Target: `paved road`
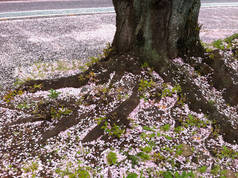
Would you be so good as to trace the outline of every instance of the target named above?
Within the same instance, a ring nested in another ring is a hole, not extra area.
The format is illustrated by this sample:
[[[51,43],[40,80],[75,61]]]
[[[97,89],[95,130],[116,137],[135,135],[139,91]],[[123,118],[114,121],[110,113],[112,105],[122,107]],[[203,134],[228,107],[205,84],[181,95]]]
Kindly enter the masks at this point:
[[[86,14],[105,13],[110,13],[115,11],[112,4],[112,0],[7,0],[9,1],[4,0],[0,0],[0,20],[19,19],[24,18],[57,16],[74,15]],[[202,7],[217,7],[222,6],[229,7],[233,6],[238,7],[238,3],[237,0],[202,0]]]
[[[6,12],[27,11],[40,10],[61,9],[71,9],[82,8],[103,7],[112,7],[112,0],[16,0],[0,0],[0,13]],[[203,4],[204,3],[231,3],[238,2],[238,0],[201,0]]]
[[[23,0],[25,1],[0,1],[0,12],[6,12],[25,11],[40,10],[59,9],[68,9],[83,8],[102,7],[111,7],[112,5],[112,1],[110,0],[46,0],[39,0],[29,1]]]

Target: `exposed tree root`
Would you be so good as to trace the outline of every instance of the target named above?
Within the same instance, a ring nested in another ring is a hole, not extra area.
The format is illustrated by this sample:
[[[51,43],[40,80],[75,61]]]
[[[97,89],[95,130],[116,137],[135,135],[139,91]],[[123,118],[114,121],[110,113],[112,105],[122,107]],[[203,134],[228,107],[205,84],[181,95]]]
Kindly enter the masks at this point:
[[[224,57],[219,54],[219,51],[214,51],[213,50],[212,55],[214,55],[214,59],[211,59],[211,58],[207,56],[207,57],[203,59],[202,63],[194,63],[194,61],[190,60],[191,59],[185,61],[188,62],[188,63],[195,67],[195,68],[200,74],[205,75],[210,75],[209,80],[209,84],[213,86],[218,90],[223,91],[223,96],[226,102],[233,106],[238,104],[238,76],[236,75],[236,71],[235,71],[231,68],[230,68],[225,64]]]
[[[1,104],[0,103],[0,108],[2,108],[12,110],[20,111],[20,109],[18,109],[11,105]]]
[[[126,72],[141,76],[141,68],[136,57],[127,55],[121,55],[119,56],[115,56],[108,60],[103,60],[92,66],[84,73],[73,76],[50,80],[44,80],[30,81],[22,85],[18,90],[24,90],[32,92],[39,90],[43,90],[56,89],[64,87],[81,87],[91,82],[95,83],[96,85],[108,83],[109,81],[109,88],[113,86],[114,83],[119,81]],[[155,69],[166,82],[172,82],[173,85],[180,84],[188,105],[193,110],[197,112],[202,112],[208,115],[208,118],[218,125],[221,133],[226,141],[230,143],[238,142],[238,130],[236,127],[235,122],[220,112],[214,104],[209,103],[198,86],[193,82],[193,78],[185,71],[181,70],[181,67],[171,61],[168,74],[160,73],[160,69]],[[104,134],[103,127],[106,121],[112,126],[115,124],[124,128],[129,126],[128,116],[136,107],[139,103],[138,82],[134,87],[132,95],[126,100],[120,104],[112,111],[105,115],[105,120],[98,125],[89,132],[82,141],[85,142],[89,142],[98,138]],[[93,100],[89,94],[84,96],[85,104],[96,104],[97,108],[94,114],[87,112],[81,115],[78,114],[77,107],[70,104],[66,105],[72,110],[72,114],[69,116],[65,116],[55,123],[54,127],[42,133],[41,143],[43,143],[48,139],[73,126],[80,122],[84,118],[88,117],[93,118],[96,114],[100,114],[100,109],[110,104],[111,100],[109,95],[105,95],[108,101],[104,102],[100,96],[98,100]],[[12,123],[10,125],[37,121],[53,121],[49,111],[52,103],[45,104],[39,106],[40,113],[42,117],[25,118]],[[208,64],[215,68],[214,76],[214,80],[218,80],[215,76],[217,74],[219,67],[222,67],[223,63]],[[225,68],[221,70],[230,78],[229,72]],[[216,87],[223,87],[228,85],[225,82]],[[41,88],[33,87],[40,84],[42,84]],[[74,103],[74,101],[70,101],[70,103]],[[110,75],[114,73],[114,76]],[[234,91],[234,84],[233,89]]]
[[[28,116],[30,117],[25,117],[21,118],[16,121],[14,121],[10,123],[7,125],[5,126],[10,126],[19,124],[32,123],[40,121],[45,121],[45,118],[32,116]]]
[[[94,118],[96,114],[101,114],[99,108],[105,107],[112,101],[109,95],[101,93],[102,96],[106,97],[107,101],[105,102],[98,92],[100,101],[93,99],[89,92],[83,96],[84,99],[83,104],[89,105],[96,104],[95,113],[90,112],[79,115],[77,105],[74,99],[69,101],[59,100],[42,100],[40,103],[39,100],[34,108],[30,110],[24,109],[18,109],[18,111],[22,111],[32,116],[21,118],[6,125],[9,126],[26,123],[31,123],[39,121],[48,122],[53,122],[53,127],[50,129],[43,132],[41,138],[40,143],[43,144],[50,138],[56,136],[61,132],[73,126],[78,124],[82,119],[87,118]],[[26,91],[34,93],[39,90],[43,90],[58,89],[64,87],[71,87],[78,88],[88,84],[89,82],[93,82],[97,85],[104,84],[109,82],[109,88],[113,87],[113,83],[120,81],[125,72],[132,73],[135,75],[141,75],[141,69],[139,63],[135,62],[135,59],[128,56],[117,56],[121,59],[115,58],[108,60],[103,60],[96,64],[90,67],[86,72],[76,75],[57,79],[53,79],[29,81],[20,86],[16,91]],[[120,126],[127,127],[129,123],[127,119],[128,116],[139,103],[138,86],[136,85],[130,98],[125,101],[118,106],[115,110],[109,113],[106,117],[108,122],[113,125],[114,123]],[[100,125],[94,129],[85,137],[84,141],[87,141],[95,139],[100,136],[104,132],[101,128],[102,125]],[[61,107],[67,108],[72,112],[68,115],[63,115],[59,116],[58,120],[56,121],[52,112],[52,111],[56,111]],[[7,108],[16,109],[13,105],[9,104],[8,103]],[[99,132],[100,134],[96,133]]]
[[[83,118],[89,117],[91,116],[92,118],[92,113],[85,113],[83,114],[79,117],[77,113],[75,111],[73,116],[72,114],[70,117],[65,117],[60,120],[54,127],[54,128],[48,130],[42,134],[42,139],[41,137],[40,143],[45,143],[46,140],[53,137],[58,135],[60,132],[64,131],[69,128],[79,123]]]
[[[103,59],[99,62],[94,64],[86,71],[82,73],[80,73],[76,75],[54,79],[36,80],[27,81],[16,90],[18,90],[34,92],[41,90],[46,90],[64,88],[68,87],[79,88],[85,85],[90,81],[95,82],[97,85],[102,84],[108,81],[111,73],[116,72],[117,76],[118,77],[113,80],[115,81],[122,76],[124,72],[139,73],[138,69],[139,65],[134,63],[135,60],[130,59],[123,55],[124,56],[116,56],[114,57],[115,61],[113,60]],[[122,60],[117,59],[117,57],[121,58],[125,58]]]
[[[113,111],[108,114],[105,118],[106,119],[94,128],[84,137],[83,142],[89,142],[95,140],[101,136],[103,135],[104,131],[103,127],[106,121],[107,122],[112,126],[115,124],[119,126],[129,127],[129,122],[128,117],[131,112],[136,108],[139,103],[139,100],[140,98],[138,94],[138,87],[136,86],[133,90],[133,92],[129,99],[128,99],[125,101],[118,107]]]
[[[218,90],[222,90],[225,89],[223,93],[223,96],[227,103],[231,104],[232,105],[237,105],[238,103],[238,83],[237,85],[238,80],[238,76],[234,75],[236,73],[233,69],[229,68],[225,65],[224,60],[217,58],[219,59],[214,60],[211,66],[214,70],[213,75],[210,77],[213,79],[214,87],[218,89]],[[233,81],[237,82],[236,83],[235,85]]]
[[[229,142],[230,143],[238,143],[238,132],[237,125],[231,125],[236,123],[238,122],[234,122],[229,118],[223,114],[220,113],[216,107],[216,106],[211,103],[210,104],[202,93],[199,87],[194,83],[192,78],[185,72],[178,72],[181,71],[180,67],[175,64],[171,62],[170,69],[168,73],[168,75],[160,74],[162,76],[168,81],[166,82],[172,82],[175,86],[175,84],[179,83],[181,87],[186,99],[186,103],[189,105],[190,109],[195,111],[198,112],[203,112],[203,113],[208,115],[208,118],[214,122],[220,129],[220,134],[223,135],[225,141]]]

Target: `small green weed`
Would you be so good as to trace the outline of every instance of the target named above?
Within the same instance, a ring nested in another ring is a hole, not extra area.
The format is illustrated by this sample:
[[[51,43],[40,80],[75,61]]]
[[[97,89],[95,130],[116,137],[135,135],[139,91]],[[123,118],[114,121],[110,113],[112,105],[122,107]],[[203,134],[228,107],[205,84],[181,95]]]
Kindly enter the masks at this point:
[[[154,153],[152,156],[152,158],[154,162],[158,162],[162,161],[166,159],[165,156],[162,155],[162,154],[158,152],[159,153]]]
[[[128,173],[127,177],[125,178],[137,178],[139,176],[135,173]]]
[[[230,42],[231,44],[234,39],[238,39],[238,33],[236,33],[224,39],[225,42],[229,44]]]
[[[213,166],[213,168],[211,170],[211,174],[216,175],[218,175],[220,173],[221,169],[222,168],[218,165],[217,165]]]
[[[117,154],[113,152],[109,152],[106,158],[107,158],[107,161],[109,165],[115,165],[117,163],[118,157],[117,159]]]
[[[25,83],[25,81],[21,79],[17,78],[14,83],[13,85],[15,86],[19,86]]]
[[[180,85],[176,85],[171,89],[167,88],[167,85],[165,85],[163,90],[161,94],[159,94],[159,97],[161,95],[161,97],[165,97],[169,96],[169,97],[176,93],[181,93],[182,91],[182,89]]]
[[[182,155],[183,149],[183,145],[181,144],[176,146],[175,145],[175,149],[176,151],[175,150],[176,155]]]
[[[32,178],[35,178],[36,177],[36,173],[35,173],[37,170],[39,166],[37,162],[31,162],[31,164],[29,165],[25,165],[27,166],[22,168],[25,173],[32,173]]]
[[[146,153],[150,153],[152,151],[152,147],[150,146],[146,146],[140,149],[142,150],[142,151]]]
[[[99,57],[90,57],[90,61],[85,64],[88,68],[89,67],[98,62],[98,60],[99,62],[101,58]]]
[[[10,90],[10,92],[9,90],[7,94],[3,96],[3,100],[7,103],[11,102],[15,97],[15,96],[19,95],[19,96],[23,94],[23,91],[21,90],[18,91],[14,90]]]
[[[148,68],[149,66],[150,65],[146,62],[145,62],[140,66],[143,68]]]
[[[180,174],[177,172],[173,173],[169,171],[167,171],[163,173],[163,177],[166,178],[194,178],[195,176],[192,171],[188,172],[184,171]]]
[[[216,102],[213,100],[209,100],[208,103],[209,105],[213,106]]]
[[[165,137],[163,138],[166,138],[168,140],[173,140],[173,137],[163,134],[161,135]]]
[[[100,128],[104,129],[105,132],[108,133],[109,136],[114,136],[118,138],[120,138],[123,133],[124,135],[125,129],[121,129],[119,126],[114,123],[112,127],[110,125],[107,121],[105,121],[103,126]]]
[[[177,126],[179,127],[175,127],[174,130],[175,132],[179,134],[180,133],[185,129],[181,126]]]
[[[214,49],[208,48],[205,49],[207,53],[211,53],[213,50]]]
[[[190,114],[187,115],[189,116],[185,119],[184,123],[182,120],[182,125],[187,128],[190,126],[199,127],[197,128],[206,127],[208,123],[209,122],[206,122],[197,118]]]
[[[140,91],[144,91],[149,88],[150,88],[154,85],[154,81],[151,79],[150,81],[144,80],[142,79],[141,81],[140,79],[139,88],[138,90]]]
[[[72,164],[68,164],[66,169],[64,170],[58,169],[57,168],[55,172],[62,177],[77,178],[77,177],[82,178],[89,178],[91,177],[89,172],[88,169],[89,168],[82,167],[81,168],[80,163],[79,161],[78,166],[77,168],[72,170],[72,169],[69,168],[72,167]]]
[[[24,103],[18,104],[17,107],[19,109],[30,109],[31,106],[27,103],[25,101]]]
[[[161,125],[160,129],[165,132],[170,130],[170,124],[166,124],[162,126]]]
[[[134,155],[130,155],[127,153],[126,155],[128,160],[130,160],[132,165],[133,168],[134,166],[139,164],[139,158],[138,157]]]
[[[215,56],[212,52],[209,56],[210,59],[215,59]]]
[[[155,132],[155,130],[153,128],[146,126],[141,127],[143,128],[143,130]]]
[[[198,167],[198,171],[201,173],[205,173],[206,172],[208,167],[207,166],[203,166],[199,168]]]
[[[95,119],[97,121],[97,125],[99,125],[108,118],[104,117],[100,117]]]
[[[101,57],[108,57],[112,50],[112,46],[111,43],[107,43],[106,46],[107,47],[103,49],[103,56]]]
[[[150,159],[150,155],[146,153],[142,152],[140,152],[135,155],[137,156],[143,161],[151,160]]]
[[[33,87],[35,89],[41,89],[42,88],[42,84],[34,84]]]
[[[225,47],[222,40],[218,39],[220,40],[217,40],[212,43],[213,47],[218,48],[216,49],[224,50],[225,48]]]
[[[69,109],[64,107],[64,106],[59,107],[61,108],[57,108],[51,107],[50,110],[51,117],[54,119],[59,119],[63,116],[65,116],[70,115],[73,111]]]
[[[57,90],[52,89],[50,90],[49,91],[49,95],[48,96],[53,99],[59,98],[58,97],[60,93],[60,92],[55,91]]]
[[[140,98],[144,98],[142,99],[147,100],[148,97],[146,93],[145,93],[147,89],[152,88],[154,85],[155,87],[155,82],[151,79],[150,81],[142,79],[141,81],[140,79],[139,86],[138,91],[139,91],[141,95]]]
[[[220,151],[219,150],[218,157],[222,159],[223,158],[228,158],[237,159],[238,157],[238,152],[236,152],[233,150],[225,146],[224,145]]]

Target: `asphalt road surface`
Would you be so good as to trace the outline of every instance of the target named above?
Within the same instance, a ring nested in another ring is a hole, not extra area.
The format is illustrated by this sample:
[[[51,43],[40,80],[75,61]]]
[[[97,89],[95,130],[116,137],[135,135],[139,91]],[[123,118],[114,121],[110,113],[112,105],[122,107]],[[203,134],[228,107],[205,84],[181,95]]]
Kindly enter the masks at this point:
[[[0,1],[0,12],[5,12],[24,11],[40,10],[59,9],[66,9],[83,8],[102,7],[111,7],[112,5],[112,0],[47,0],[49,1],[44,0],[40,1],[41,0],[23,1],[25,0],[21,1]]]
[[[85,8],[106,7],[112,7],[112,0],[0,0],[0,13],[6,12],[27,11],[40,10],[61,9],[66,9]],[[227,3],[238,2],[238,0],[201,0],[202,3]]]

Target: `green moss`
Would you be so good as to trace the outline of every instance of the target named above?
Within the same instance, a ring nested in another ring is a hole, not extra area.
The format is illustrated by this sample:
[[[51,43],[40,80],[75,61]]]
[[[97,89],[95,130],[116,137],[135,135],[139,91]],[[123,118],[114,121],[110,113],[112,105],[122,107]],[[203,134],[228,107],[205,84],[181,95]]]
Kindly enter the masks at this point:
[[[165,132],[170,130],[170,124],[166,124],[162,126],[159,128]]]
[[[135,173],[128,173],[127,177],[125,178],[137,178],[139,176]]]
[[[228,43],[232,43],[234,39],[238,39],[238,33],[236,33],[224,39],[225,42]]]
[[[58,97],[60,93],[60,92],[55,91],[57,90],[52,89],[50,90],[49,91],[49,95],[48,96],[53,99],[59,98]]]
[[[150,146],[146,146],[141,149],[141,150],[146,153],[150,153],[152,151],[152,147]]]
[[[50,110],[51,116],[53,119],[58,119],[62,117],[63,116],[70,115],[72,112],[72,110],[62,107],[58,109],[58,110],[52,107],[51,108],[51,112]]]
[[[215,59],[215,56],[212,52],[209,56],[210,59]]]
[[[139,91],[142,91],[146,89],[151,87],[153,82],[152,80],[150,81],[144,80],[140,80],[139,87]]]
[[[70,168],[72,167],[72,163],[68,163],[66,169],[62,170],[58,168],[55,172],[62,177],[77,178],[75,177],[86,178],[90,178],[90,174],[89,172],[90,168],[86,167],[81,167],[80,164],[81,163],[79,160],[78,167],[75,169]]]
[[[192,171],[189,172],[183,171],[181,174],[177,172],[174,173],[169,171],[165,171],[163,174],[163,177],[166,178],[194,178],[195,176]]]
[[[225,48],[225,47],[222,40],[220,39],[218,40],[217,40],[212,43],[213,47],[214,47],[218,49],[224,50]]]
[[[188,117],[184,120],[186,121],[181,121],[183,126],[187,128],[188,127],[190,126],[195,127],[201,128],[202,127],[206,127],[208,123],[204,121],[199,119],[200,118],[197,118],[190,114],[188,114]]]
[[[10,90],[7,92],[8,93],[3,96],[3,101],[8,102],[6,103],[10,103],[13,99],[14,101],[14,99],[18,94],[19,96],[23,94],[23,91],[21,90],[15,91],[17,90]]]
[[[18,104],[17,107],[19,109],[30,109],[31,106],[27,103],[25,102]]]
[[[237,159],[238,157],[238,152],[236,152],[233,150],[225,146],[224,145],[220,151],[219,150],[218,157],[222,159],[223,158],[228,158]]]
[[[201,173],[205,173],[207,169],[207,166],[200,166],[202,167],[198,168],[198,171]]]
[[[138,152],[140,153],[137,153],[136,157],[137,155],[140,159],[141,158],[142,161],[150,160],[150,155],[146,153],[142,152]]]
[[[159,96],[166,97],[168,97],[169,95],[169,97],[176,93],[181,93],[182,91],[182,90],[180,85],[176,85],[171,89],[167,88],[166,84],[164,87],[163,85],[164,90],[163,88],[161,95],[160,93]]]

